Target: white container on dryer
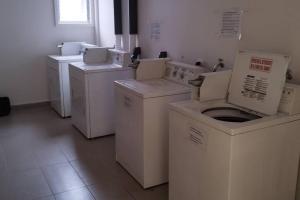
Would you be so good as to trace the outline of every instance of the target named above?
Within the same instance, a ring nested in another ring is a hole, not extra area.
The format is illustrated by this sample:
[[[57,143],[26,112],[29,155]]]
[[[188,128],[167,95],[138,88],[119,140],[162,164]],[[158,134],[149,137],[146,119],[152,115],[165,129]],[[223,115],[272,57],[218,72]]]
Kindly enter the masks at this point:
[[[147,188],[168,182],[168,112],[167,107],[168,103],[190,99],[191,97],[191,87],[187,85],[188,80],[197,78],[204,70],[204,69],[191,65],[175,62],[165,62],[168,60],[152,60],[158,65],[151,67],[151,60],[146,60],[143,67],[155,69],[161,72],[160,65],[166,73],[164,77],[147,80],[128,80],[116,81],[115,87],[116,91],[116,159],[143,187]],[[140,68],[139,71],[145,71]],[[146,78],[146,74],[142,77]],[[151,72],[151,77],[154,75]]]
[[[188,101],[173,103],[170,107],[170,163],[169,200],[176,200],[186,199],[191,200],[273,200],[295,200],[300,150],[300,114],[288,114],[277,112],[284,85],[285,75],[289,61],[289,57],[280,55],[254,52],[240,52],[237,56],[228,93],[228,99],[220,100],[212,100],[204,102],[194,101]]]
[[[115,115],[114,80],[132,79],[134,77],[134,73],[132,69],[126,66],[127,65],[126,61],[130,58],[130,54],[126,52],[115,50],[107,50],[108,58],[106,62],[99,64],[87,64],[80,62],[70,64],[71,93],[72,105],[72,124],[84,134],[88,139],[113,134],[115,133]]]

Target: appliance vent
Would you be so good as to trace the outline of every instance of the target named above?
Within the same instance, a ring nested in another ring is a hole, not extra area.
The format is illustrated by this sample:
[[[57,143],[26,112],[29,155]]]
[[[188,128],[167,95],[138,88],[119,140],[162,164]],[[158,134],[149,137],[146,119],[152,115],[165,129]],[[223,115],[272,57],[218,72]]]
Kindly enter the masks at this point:
[[[243,12],[242,10],[238,9],[230,9],[232,10],[227,10],[223,12],[222,17],[222,24],[220,32],[220,36],[224,38],[234,38],[241,39],[241,19]]]

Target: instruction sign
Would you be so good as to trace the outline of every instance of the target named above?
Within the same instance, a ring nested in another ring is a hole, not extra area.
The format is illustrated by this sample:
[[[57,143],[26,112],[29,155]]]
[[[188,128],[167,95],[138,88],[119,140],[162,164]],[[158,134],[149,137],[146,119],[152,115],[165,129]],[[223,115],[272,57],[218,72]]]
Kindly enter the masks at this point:
[[[269,86],[267,78],[258,77],[251,75],[247,75],[244,82],[243,89],[241,92],[243,96],[248,98],[255,99],[258,101],[264,101],[266,97],[267,93],[268,86]]]

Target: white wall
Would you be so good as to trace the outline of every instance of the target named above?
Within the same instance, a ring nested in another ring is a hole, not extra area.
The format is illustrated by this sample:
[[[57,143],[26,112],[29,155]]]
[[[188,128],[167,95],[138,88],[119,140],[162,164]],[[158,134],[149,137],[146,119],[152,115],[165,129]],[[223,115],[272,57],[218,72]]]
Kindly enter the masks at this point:
[[[203,58],[211,65],[215,63],[219,57],[224,58],[227,65],[232,66],[235,54],[238,49],[244,49],[261,50],[289,54],[293,56],[293,61],[291,67],[293,69],[296,80],[300,83],[300,36],[300,14],[297,10],[300,6],[300,2],[296,0],[183,0],[139,0],[139,18],[140,42],[144,57],[150,57],[157,56],[161,50],[167,50],[174,59],[181,60],[187,62],[194,63],[198,57]],[[220,25],[221,10],[233,8],[234,7],[239,7],[246,11],[244,16],[242,29],[243,37],[241,41],[230,39],[223,39],[219,37],[218,32]],[[150,26],[154,22],[161,22],[161,39],[157,41],[151,40],[150,35],[151,31]]]
[[[16,105],[47,101],[48,97],[46,69],[46,55],[57,53],[56,45],[64,41],[79,41],[94,42],[94,28],[81,26],[55,26],[53,6],[53,0],[0,0],[0,24],[1,28],[0,41],[0,96],[8,96],[12,99],[12,104]]]

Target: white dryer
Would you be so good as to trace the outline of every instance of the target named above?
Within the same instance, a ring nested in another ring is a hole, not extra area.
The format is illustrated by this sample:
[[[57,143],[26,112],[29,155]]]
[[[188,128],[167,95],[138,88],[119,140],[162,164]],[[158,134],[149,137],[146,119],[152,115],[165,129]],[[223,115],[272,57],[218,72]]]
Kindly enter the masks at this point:
[[[136,74],[138,79],[146,78],[147,75],[150,80],[126,80],[116,81],[115,87],[116,91],[116,160],[145,188],[147,188],[168,182],[168,112],[167,107],[168,103],[190,99],[191,97],[191,87],[188,86],[188,80],[196,79],[205,69],[196,66],[175,62],[168,62],[164,61],[162,68],[156,67],[161,64],[153,64],[148,60],[141,64],[136,72],[144,72],[144,75]],[[153,78],[161,74],[165,74],[165,76],[154,79]],[[153,60],[153,62],[162,62],[158,60]]]
[[[72,123],[77,128],[88,138],[93,138],[107,135],[115,133],[115,115],[114,92],[114,80],[131,79],[134,77],[134,72],[131,68],[127,67],[130,59],[130,54],[126,52],[110,49],[104,54],[107,55],[106,62],[98,64],[86,64],[83,62],[71,63],[70,66],[71,91],[72,107]]]
[[[277,112],[285,83],[285,75],[290,57],[271,54],[252,52],[240,52],[237,56],[233,70],[227,100],[213,100],[201,102],[197,101],[188,101],[171,104],[170,109],[170,167],[169,196],[170,200],[180,200],[184,199],[193,200],[283,200],[294,200],[295,196],[300,149],[300,112],[289,114],[281,112]],[[293,94],[285,89],[285,101],[280,103],[295,102],[290,98]],[[284,109],[292,106],[280,106]],[[299,88],[297,92],[299,97]]]
[[[50,103],[51,107],[62,117],[71,117],[71,104],[70,91],[69,68],[69,63],[74,62],[78,62],[83,60],[82,49],[86,47],[93,46],[93,45],[88,44],[81,42],[66,42],[59,46],[60,51],[60,55],[52,55],[48,56],[47,63],[48,83]]]
[[[82,55],[78,55],[74,56],[48,56],[48,82],[49,90],[50,104],[53,109],[62,117],[70,117],[71,115],[71,104],[70,91],[69,68],[69,63],[82,61],[83,57]]]

